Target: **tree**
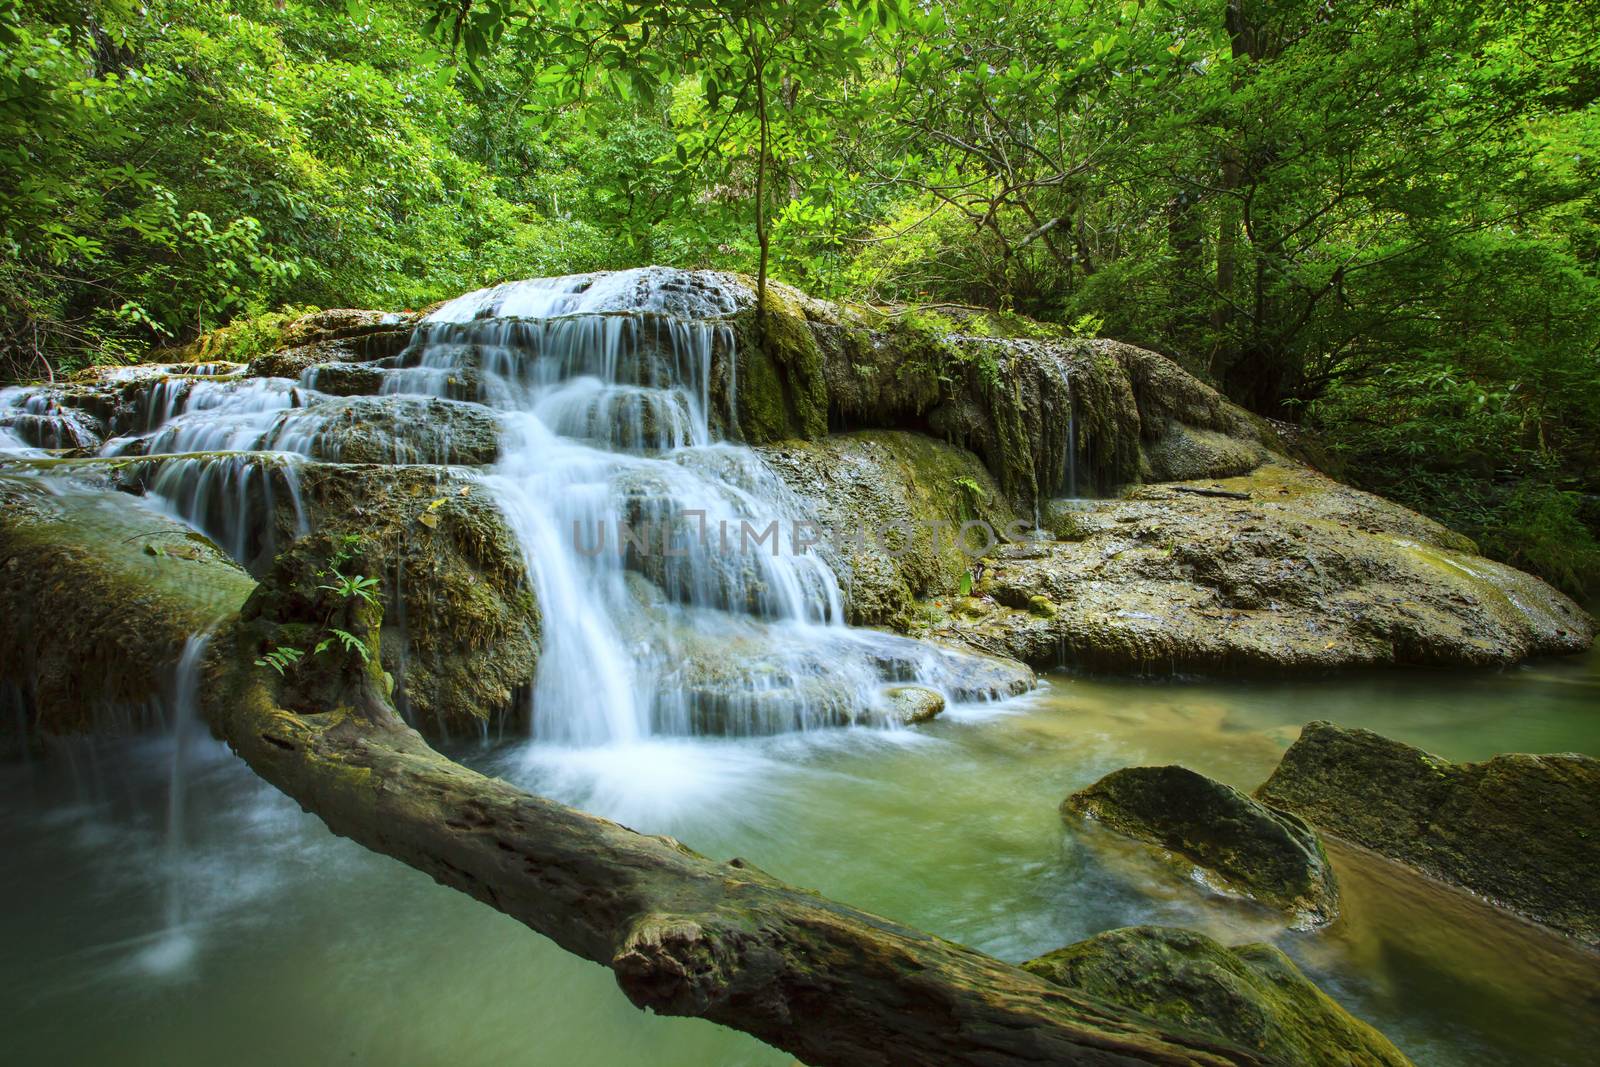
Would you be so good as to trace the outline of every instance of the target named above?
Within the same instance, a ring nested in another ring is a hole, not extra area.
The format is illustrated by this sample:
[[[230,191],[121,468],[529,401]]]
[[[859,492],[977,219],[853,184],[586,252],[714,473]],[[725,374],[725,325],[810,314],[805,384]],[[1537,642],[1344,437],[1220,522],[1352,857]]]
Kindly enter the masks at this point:
[[[716,157],[730,163],[754,156],[753,223],[758,249],[758,307],[763,315],[771,249],[771,220],[778,155],[802,159],[825,129],[821,119],[805,110],[811,81],[844,78],[860,67],[870,25],[894,26],[911,14],[910,0],[718,0],[708,3],[613,0],[597,3],[562,0],[522,0],[484,5],[437,0],[428,26],[464,52],[473,69],[497,52],[508,53],[551,93],[546,106],[577,99],[597,88],[621,97],[655,97],[681,78],[694,81],[705,97],[701,128],[680,135],[676,155],[680,167]]]

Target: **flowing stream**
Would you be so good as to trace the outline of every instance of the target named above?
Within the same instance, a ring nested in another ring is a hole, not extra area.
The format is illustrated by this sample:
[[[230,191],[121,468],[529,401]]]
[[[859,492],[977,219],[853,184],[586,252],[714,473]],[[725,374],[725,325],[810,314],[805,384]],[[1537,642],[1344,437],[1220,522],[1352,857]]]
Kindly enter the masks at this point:
[[[1332,995],[1385,1032],[1421,1065],[1587,1064],[1600,1020],[1597,959],[1474,902],[1355,855],[1334,851],[1347,917],[1322,933],[1287,933],[1277,917],[1206,892],[1143,852],[1064,827],[1055,810],[1062,796],[1119,766],[1178,761],[1246,788],[1261,782],[1306,719],[1368,727],[1458,760],[1507,751],[1600,751],[1600,660],[1593,656],[1496,673],[1396,673],[1280,683],[1147,683],[1054,676],[1039,694],[1003,705],[959,710],[916,730],[849,729],[763,738],[657,738],[611,754],[523,742],[459,751],[468,762],[650,832],[670,833],[714,857],[742,856],[779,877],[1017,961],[1112,927],[1147,922],[1196,926],[1227,942],[1272,939]],[[0,974],[11,1062],[164,1064],[281,1063],[786,1065],[792,1058],[714,1025],[642,1015],[625,1001],[606,970],[574,959],[512,921],[414,871],[333,836],[209,740],[190,746],[186,763],[185,917],[192,948],[176,966],[149,951],[168,936],[165,826],[171,739],[61,744],[50,758],[0,769],[0,844],[7,857],[0,907],[6,947]]]

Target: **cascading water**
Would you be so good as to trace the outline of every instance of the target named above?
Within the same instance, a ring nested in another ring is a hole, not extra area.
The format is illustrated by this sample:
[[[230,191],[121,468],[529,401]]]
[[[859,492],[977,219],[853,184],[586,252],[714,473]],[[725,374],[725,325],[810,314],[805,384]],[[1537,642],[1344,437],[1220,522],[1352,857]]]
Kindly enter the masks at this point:
[[[450,300],[420,322],[404,352],[360,364],[362,396],[331,396],[315,388],[330,363],[308,368],[299,379],[252,377],[236,363],[122,368],[100,373],[96,418],[60,404],[46,387],[0,394],[0,450],[55,449],[119,459],[118,482],[144,491],[249,567],[271,560],[283,504],[292,505],[295,533],[308,532],[299,476],[306,461],[474,466],[518,540],[539,607],[543,630],[531,698],[533,737],[571,747],[627,743],[653,736],[770,735],[829,725],[880,724],[923,712],[936,697],[906,690],[907,684],[937,690],[948,700],[981,699],[1014,691],[1015,677],[996,682],[971,657],[893,635],[847,627],[835,553],[808,523],[798,499],[753,449],[738,444],[735,315],[751,306],[753,294],[729,277],[649,268],[510,283]]]
[[[520,282],[472,293],[444,305],[423,322],[384,391],[459,395],[464,381],[501,414],[506,438],[488,484],[520,540],[542,611],[543,639],[533,699],[535,737],[575,745],[629,742],[654,734],[767,734],[831,724],[881,721],[888,712],[885,686],[906,680],[959,692],[957,656],[899,637],[845,628],[839,581],[824,554],[793,536],[804,520],[793,497],[752,449],[714,440],[713,377],[719,373],[718,411],[733,412],[732,359],[713,363],[735,343],[726,317],[739,306],[732,289],[682,286],[674,272],[642,270]]]
[[[210,637],[209,631],[190,635],[186,641],[173,675],[170,694],[172,751],[169,776],[165,834],[165,931],[141,954],[141,962],[149,971],[160,972],[175,969],[187,962],[195,947],[187,926],[185,910],[186,797],[188,773],[188,752],[194,735],[200,728],[199,701],[200,669]]]

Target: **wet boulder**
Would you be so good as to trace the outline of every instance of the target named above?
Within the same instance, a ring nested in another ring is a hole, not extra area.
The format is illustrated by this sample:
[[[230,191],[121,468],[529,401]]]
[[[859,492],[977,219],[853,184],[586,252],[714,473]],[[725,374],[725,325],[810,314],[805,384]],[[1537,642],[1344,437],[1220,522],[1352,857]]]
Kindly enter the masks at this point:
[[[1578,605],[1537,578],[1477,555],[1472,542],[1415,513],[1278,456],[1245,476],[1142,486],[1114,499],[1060,501],[1042,516],[1055,537],[1021,554],[996,552],[975,591],[995,606],[981,618],[933,620],[932,633],[1042,665],[1066,664],[1117,672],[1278,673],[1379,665],[1496,666],[1540,654],[1578,652],[1592,645],[1595,624]],[[1048,617],[1027,610],[1033,596],[1048,596],[1057,611]]]
[[[47,487],[40,478],[0,475],[0,657],[0,683],[19,698],[29,730],[49,733],[131,730],[158,724],[172,674],[187,641],[239,607],[256,583],[203,536],[109,488],[65,481]]]
[[[492,465],[499,451],[500,426],[493,413],[479,405],[442,399],[399,396],[328,399],[282,413],[264,441],[268,447],[307,454],[323,460],[347,463]]]
[[[815,523],[843,585],[849,620],[862,625],[909,625],[919,598],[955,593],[978,559],[1009,532],[1016,516],[995,482],[974,454],[922,434],[897,431],[872,431],[830,436],[815,442],[793,441],[760,449],[762,457],[800,502],[805,518]]]
[[[385,375],[382,369],[368,364],[340,362],[329,362],[312,366],[302,373],[301,379],[309,389],[326,395],[344,397],[373,395],[380,393],[383,389]]]
[[[1580,754],[1505,754],[1480,763],[1454,763],[1373,732],[1314,721],[1308,725],[1255,796],[1264,802],[1300,815],[1320,828],[1486,898],[1491,902],[1592,945],[1600,943],[1600,760]]]
[[[1338,891],[1332,868],[1314,830],[1295,814],[1275,809],[1232,788],[1186,768],[1175,766],[1125,768],[1066,798],[1061,807],[1063,816],[1089,818],[1119,833],[1153,844],[1207,872],[1204,880],[1224,890],[1241,894],[1293,915],[1298,927],[1326,924],[1338,914]]]
[[[934,690],[919,686],[906,685],[890,687],[883,692],[889,704],[889,715],[893,720],[909,725],[930,721],[941,713],[947,705],[943,695]]]
[[[1411,1062],[1380,1032],[1353,1016],[1314,985],[1281,950],[1262,943],[1229,948],[1200,933],[1184,929],[1144,926],[1112,930],[1021,964],[1023,968],[1055,984],[1068,987],[1165,1022],[1175,1023],[1255,1051],[1274,1062],[1317,1067],[1400,1067]]]
[[[81,405],[69,403],[63,391],[42,387],[37,389],[0,390],[0,450],[8,447],[6,442],[15,442],[28,447],[53,451],[92,452],[101,445],[105,430],[101,421]]]

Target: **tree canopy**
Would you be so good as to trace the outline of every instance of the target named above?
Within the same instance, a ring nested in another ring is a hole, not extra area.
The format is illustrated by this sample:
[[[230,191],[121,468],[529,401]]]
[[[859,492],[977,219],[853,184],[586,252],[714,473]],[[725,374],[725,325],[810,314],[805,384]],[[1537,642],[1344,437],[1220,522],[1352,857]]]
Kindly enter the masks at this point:
[[[1584,2],[1206,0],[374,0],[339,5],[286,0],[0,0],[0,359],[9,378],[48,376],[91,359],[132,358],[230,320],[290,305],[412,307],[503,278],[660,262],[768,273],[822,295],[873,302],[979,305],[1116,337],[1166,353],[1255,411],[1296,424],[1337,472],[1445,519],[1503,557],[1578,590],[1600,575],[1600,202],[1600,42]]]

